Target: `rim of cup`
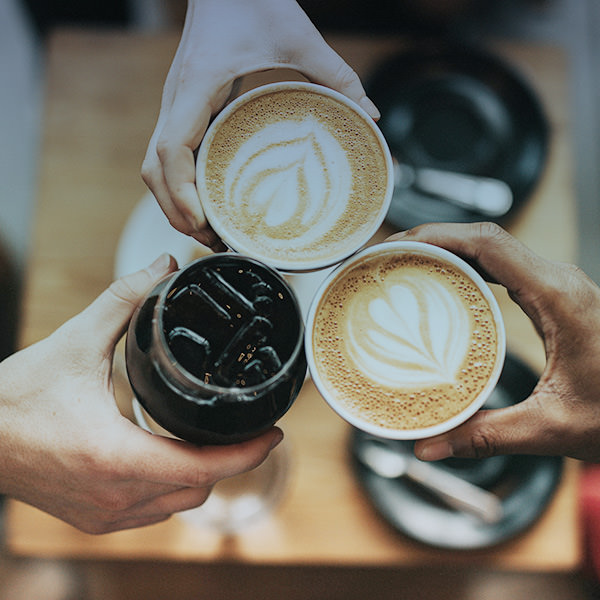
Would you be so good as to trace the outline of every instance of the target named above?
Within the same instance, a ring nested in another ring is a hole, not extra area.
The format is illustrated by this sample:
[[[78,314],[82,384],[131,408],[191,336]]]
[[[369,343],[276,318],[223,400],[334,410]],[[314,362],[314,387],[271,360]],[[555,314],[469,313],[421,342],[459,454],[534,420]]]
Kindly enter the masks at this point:
[[[445,249],[425,242],[407,241],[398,241],[376,243],[358,252],[336,267],[323,281],[316,291],[307,314],[305,333],[305,351],[310,374],[317,389],[329,406],[348,423],[365,432],[378,437],[396,440],[413,440],[427,438],[450,431],[470,418],[482,407],[496,386],[502,371],[506,354],[506,335],[503,318],[497,301],[491,289],[478,272],[461,258]],[[488,303],[495,322],[497,335],[497,353],[494,368],[486,384],[475,399],[461,411],[449,419],[431,426],[417,429],[394,429],[375,425],[357,416],[340,405],[329,394],[317,367],[312,348],[313,331],[317,310],[324,294],[332,282],[365,257],[376,255],[382,252],[395,252],[405,254],[416,254],[428,256],[448,262],[472,280],[481,292]]]
[[[224,243],[233,251],[250,256],[264,262],[270,266],[285,272],[295,273],[320,270],[337,264],[346,259],[368,243],[384,221],[391,203],[394,186],[394,172],[391,152],[385,138],[373,119],[362,107],[338,91],[316,83],[299,81],[284,81],[265,84],[249,90],[240,95],[223,108],[209,126],[200,145],[196,161],[196,184],[201,204],[208,222]],[[252,247],[240,245],[232,234],[221,223],[211,202],[203,202],[202,198],[208,195],[206,183],[205,170],[206,159],[213,139],[222,123],[241,106],[256,97],[268,94],[280,90],[304,90],[333,98],[351,109],[361,117],[377,138],[386,164],[387,180],[384,200],[370,227],[359,244],[353,248],[342,250],[326,260],[314,259],[303,261],[287,261],[284,257],[268,256],[262,253],[256,253]]]

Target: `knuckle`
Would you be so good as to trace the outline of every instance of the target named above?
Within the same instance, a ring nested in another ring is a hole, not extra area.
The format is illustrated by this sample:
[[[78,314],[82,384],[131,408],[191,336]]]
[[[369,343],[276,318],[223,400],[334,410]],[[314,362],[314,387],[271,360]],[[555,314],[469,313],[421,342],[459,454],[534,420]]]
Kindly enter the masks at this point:
[[[217,478],[206,469],[200,466],[188,469],[182,476],[183,481],[190,487],[195,488],[211,488],[215,483]]]
[[[502,228],[501,226],[494,222],[485,221],[476,224],[477,232],[478,237],[482,240],[488,240],[500,242],[507,240],[510,236],[507,231]]]
[[[109,488],[100,493],[96,497],[96,506],[107,513],[111,516],[127,511],[133,504],[127,494]]]
[[[173,145],[171,141],[168,136],[162,134],[157,138],[156,145],[156,153],[161,163],[165,164],[164,163],[168,156],[170,155]]]
[[[592,281],[579,265],[568,263],[564,263],[560,265],[565,273],[568,282],[560,288],[572,295],[576,294],[581,303],[585,306],[590,305],[597,306],[600,301],[600,295],[598,291],[598,287],[594,281]]]
[[[489,431],[481,430],[471,435],[470,444],[471,455],[475,458],[486,458],[494,456],[498,453],[498,448],[493,435]]]
[[[578,307],[577,314],[584,314],[588,309],[597,310],[600,305],[600,295],[595,285],[578,265],[567,263],[553,263],[548,275],[544,280],[543,291],[544,304],[556,315],[562,315],[572,321],[574,305]]]
[[[113,281],[108,288],[109,293],[117,300],[129,304],[136,305],[139,294],[132,286],[130,280],[130,276],[126,276]]]
[[[171,226],[178,231],[186,235],[192,235],[195,231],[191,224],[185,217],[183,214],[177,213],[179,214],[166,214],[167,218]]]
[[[155,181],[156,167],[155,162],[146,157],[142,163],[140,172],[142,179],[147,186],[152,189]]]
[[[336,74],[336,79],[338,82],[340,88],[345,90],[351,88],[357,84],[358,78],[356,73],[347,63],[342,61],[340,65],[338,66]]]
[[[125,490],[115,478],[100,478],[97,482],[94,489],[89,491],[87,499],[87,503],[96,514],[98,522],[109,523],[121,520],[135,505],[138,501],[135,496],[133,490]]]

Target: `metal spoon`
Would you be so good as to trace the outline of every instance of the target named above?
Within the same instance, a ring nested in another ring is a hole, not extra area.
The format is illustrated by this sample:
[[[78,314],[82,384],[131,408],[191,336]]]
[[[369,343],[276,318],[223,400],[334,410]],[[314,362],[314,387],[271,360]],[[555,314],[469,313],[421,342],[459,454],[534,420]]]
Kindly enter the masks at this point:
[[[487,523],[496,523],[503,517],[503,510],[501,502],[496,495],[446,471],[441,470],[433,464],[421,461],[412,455],[398,452],[381,440],[373,438],[369,438],[360,442],[355,448],[357,458],[379,476],[391,479],[406,476],[434,493],[448,505],[453,508],[471,513]]]
[[[426,193],[446,200],[457,205],[490,217],[499,217],[505,214],[512,206],[513,198],[511,189],[506,183],[497,179],[470,175],[429,168],[416,168],[406,164],[400,163],[394,159],[394,171],[395,187],[400,188],[408,188],[412,187]]]

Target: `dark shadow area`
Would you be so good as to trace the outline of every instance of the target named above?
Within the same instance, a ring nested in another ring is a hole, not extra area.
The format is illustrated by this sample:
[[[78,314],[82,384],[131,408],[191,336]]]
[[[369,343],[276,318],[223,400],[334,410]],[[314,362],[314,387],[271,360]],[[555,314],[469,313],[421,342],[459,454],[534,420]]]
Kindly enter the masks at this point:
[[[130,3],[126,0],[22,0],[30,14],[34,25],[40,35],[44,35],[54,27],[60,25],[72,25],[125,26],[130,25],[131,15]]]

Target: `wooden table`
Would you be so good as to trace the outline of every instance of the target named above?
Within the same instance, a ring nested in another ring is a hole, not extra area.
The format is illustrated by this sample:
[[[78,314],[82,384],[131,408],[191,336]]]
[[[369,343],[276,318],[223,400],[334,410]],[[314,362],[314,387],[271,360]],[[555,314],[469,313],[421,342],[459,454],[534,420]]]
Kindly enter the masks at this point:
[[[309,382],[282,424],[293,447],[293,472],[289,490],[277,514],[238,536],[226,538],[184,526],[178,517],[151,527],[96,537],[87,535],[27,505],[10,500],[7,507],[6,542],[9,550],[17,555],[120,561],[154,561],[264,568],[294,567],[335,568],[370,569],[422,568],[465,565],[531,571],[570,571],[580,564],[580,542],[577,524],[577,463],[569,461],[559,489],[547,511],[529,531],[494,549],[467,553],[433,550],[406,539],[377,517],[352,474],[347,458],[347,426],[328,409]],[[112,280],[115,249],[127,218],[145,190],[138,171],[155,121],[164,78],[177,43],[177,35],[146,36],[112,32],[64,30],[50,37],[39,192],[25,292],[21,340],[23,346],[38,340],[90,303]],[[576,261],[576,210],[573,193],[566,62],[562,52],[554,48],[500,44],[491,45],[517,66],[541,96],[552,126],[549,162],[539,187],[510,225],[510,231],[547,258]],[[531,324],[499,289],[511,349],[539,371],[545,362],[542,347]],[[384,56],[400,48],[402,40],[331,37],[330,41],[362,76]],[[125,379],[117,373],[117,397],[128,398],[130,393]]]

